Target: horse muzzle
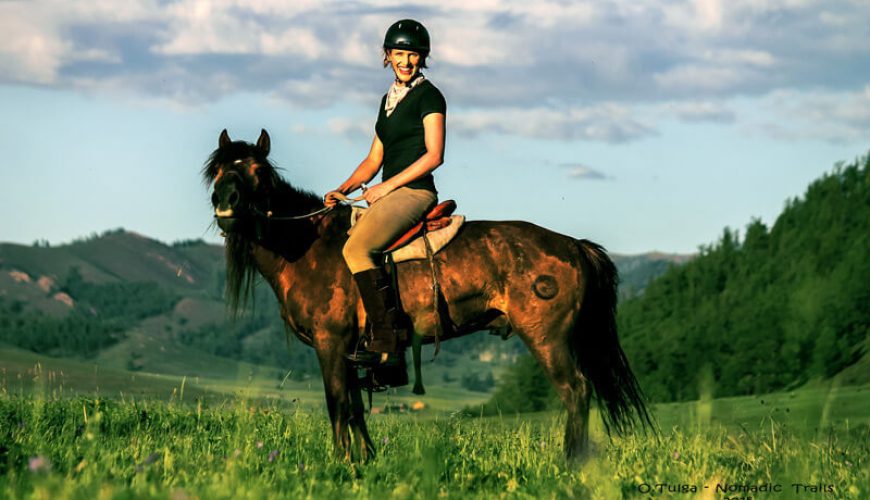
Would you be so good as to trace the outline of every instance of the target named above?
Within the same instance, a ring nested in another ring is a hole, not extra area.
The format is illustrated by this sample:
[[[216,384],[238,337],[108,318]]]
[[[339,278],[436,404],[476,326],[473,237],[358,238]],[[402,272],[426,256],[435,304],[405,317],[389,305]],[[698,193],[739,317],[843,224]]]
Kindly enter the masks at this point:
[[[228,217],[215,215],[215,219],[219,228],[226,233],[232,233],[236,231],[240,226],[240,219],[233,217]]]

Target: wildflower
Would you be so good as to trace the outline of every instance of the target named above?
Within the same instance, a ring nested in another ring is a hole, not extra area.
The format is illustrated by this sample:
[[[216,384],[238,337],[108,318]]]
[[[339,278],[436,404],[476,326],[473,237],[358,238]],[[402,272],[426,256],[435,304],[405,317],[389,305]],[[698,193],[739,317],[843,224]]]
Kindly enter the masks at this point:
[[[265,446],[264,445],[263,441],[257,441],[256,445],[257,449],[261,449]]]
[[[42,456],[38,456],[29,458],[28,466],[30,471],[34,473],[47,472],[51,470],[51,465],[49,461],[46,457]]]
[[[508,480],[507,484],[507,488],[506,488],[508,492],[512,492],[516,490],[518,487],[518,481],[514,478],[512,478]]]
[[[276,449],[272,449],[274,450],[271,450],[268,456],[268,460],[269,462],[273,462],[277,457],[279,453],[280,452]]]
[[[386,436],[382,439],[382,443],[385,447],[390,441],[390,440],[388,436]]]
[[[680,457],[681,456],[679,452],[675,450],[672,455],[673,460],[678,460]]]

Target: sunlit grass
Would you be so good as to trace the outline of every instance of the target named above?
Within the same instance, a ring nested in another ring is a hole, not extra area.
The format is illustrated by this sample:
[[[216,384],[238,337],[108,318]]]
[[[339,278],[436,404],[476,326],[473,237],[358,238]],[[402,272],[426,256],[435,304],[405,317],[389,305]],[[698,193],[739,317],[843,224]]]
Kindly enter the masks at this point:
[[[862,388],[834,388],[836,392],[820,390],[659,406],[657,412],[663,432],[659,438],[639,435],[607,440],[596,420],[592,428],[593,452],[583,465],[567,464],[562,455],[563,416],[557,413],[474,418],[448,414],[370,416],[369,420],[379,457],[366,464],[352,464],[333,457],[327,417],[323,409],[239,397],[218,403],[50,397],[3,395],[0,399],[0,497],[37,498],[342,498],[354,495],[363,498],[486,498],[508,496],[528,498],[561,498],[678,497],[669,487],[696,487],[698,497],[723,498],[722,493],[709,493],[718,484],[745,485],[781,484],[785,491],[776,498],[802,498],[791,484],[832,485],[835,498],[864,498],[870,491],[867,462],[870,453],[867,404]]]

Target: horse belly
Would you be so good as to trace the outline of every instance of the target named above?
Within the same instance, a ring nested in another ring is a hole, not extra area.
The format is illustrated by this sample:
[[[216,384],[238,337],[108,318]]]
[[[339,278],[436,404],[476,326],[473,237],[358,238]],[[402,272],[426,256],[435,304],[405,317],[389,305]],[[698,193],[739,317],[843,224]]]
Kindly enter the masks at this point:
[[[528,223],[516,222],[478,222],[469,222],[454,242],[435,256],[437,278],[449,311],[449,321],[465,334],[470,329],[508,328],[506,318],[514,328],[543,327],[563,321],[566,316],[574,317],[579,310],[583,289],[579,250],[574,239]],[[427,261],[405,262],[399,268],[402,299],[407,312],[412,316],[418,333],[428,335],[440,330],[432,284],[432,274]]]

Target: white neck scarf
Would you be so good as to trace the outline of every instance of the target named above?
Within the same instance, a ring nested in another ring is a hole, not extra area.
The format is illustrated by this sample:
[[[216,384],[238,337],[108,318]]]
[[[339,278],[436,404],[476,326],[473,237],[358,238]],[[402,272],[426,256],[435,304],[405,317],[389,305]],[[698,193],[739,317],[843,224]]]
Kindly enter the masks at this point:
[[[391,86],[387,94],[387,97],[385,101],[385,110],[388,117],[390,116],[398,104],[414,87],[423,82],[426,78],[422,75],[420,75],[406,85],[398,85],[395,81]]]

